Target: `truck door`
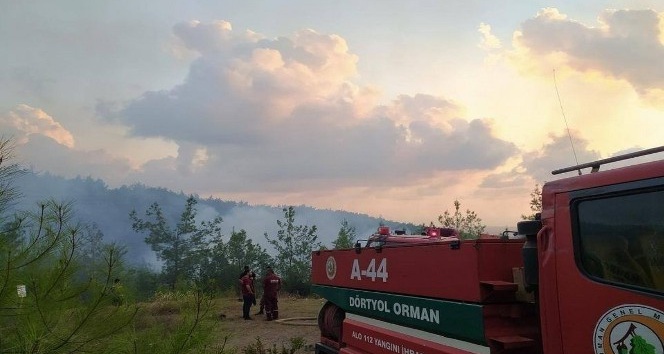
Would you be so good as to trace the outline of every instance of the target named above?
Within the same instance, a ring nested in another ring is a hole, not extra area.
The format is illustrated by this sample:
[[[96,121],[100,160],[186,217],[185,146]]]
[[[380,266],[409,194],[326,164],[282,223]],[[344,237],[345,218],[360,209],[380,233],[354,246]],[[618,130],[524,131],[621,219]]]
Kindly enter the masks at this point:
[[[645,181],[623,183],[607,187],[585,189],[574,192],[558,193],[555,198],[555,231],[549,236],[555,238],[556,277],[562,347],[561,352],[573,354],[585,353],[608,354],[639,353],[664,353],[664,178],[658,178]]]

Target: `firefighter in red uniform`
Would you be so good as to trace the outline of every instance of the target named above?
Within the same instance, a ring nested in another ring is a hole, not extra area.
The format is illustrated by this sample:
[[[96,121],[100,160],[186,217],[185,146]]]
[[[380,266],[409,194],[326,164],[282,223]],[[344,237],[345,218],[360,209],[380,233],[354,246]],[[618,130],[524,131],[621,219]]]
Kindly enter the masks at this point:
[[[243,318],[246,320],[251,320],[249,315],[250,309],[253,303],[255,303],[255,295],[253,283],[253,279],[251,276],[251,271],[246,271],[240,280],[243,299]]]
[[[263,280],[264,297],[265,311],[268,321],[278,319],[278,293],[281,287],[281,278],[275,274],[272,268],[268,266],[265,278]]]

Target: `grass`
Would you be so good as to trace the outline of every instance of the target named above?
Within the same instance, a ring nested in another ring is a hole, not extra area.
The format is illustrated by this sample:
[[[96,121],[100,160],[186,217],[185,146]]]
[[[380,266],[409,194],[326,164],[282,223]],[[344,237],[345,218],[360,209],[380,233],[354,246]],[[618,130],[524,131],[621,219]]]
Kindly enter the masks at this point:
[[[166,353],[235,354],[243,353],[248,354],[266,353],[273,354],[283,354],[304,353],[310,350],[320,335],[314,319],[308,322],[298,321],[298,325],[290,325],[286,322],[265,321],[264,317],[253,315],[259,309],[253,306],[252,311],[253,321],[246,321],[241,317],[242,303],[235,297],[227,296],[206,301],[197,298],[195,293],[172,293],[157,295],[153,301],[139,304],[140,309],[135,319],[133,337],[127,340],[133,341],[134,352]],[[306,318],[315,319],[324,300],[316,298],[301,298],[283,295],[279,300],[280,318]],[[196,331],[191,330],[196,325]]]

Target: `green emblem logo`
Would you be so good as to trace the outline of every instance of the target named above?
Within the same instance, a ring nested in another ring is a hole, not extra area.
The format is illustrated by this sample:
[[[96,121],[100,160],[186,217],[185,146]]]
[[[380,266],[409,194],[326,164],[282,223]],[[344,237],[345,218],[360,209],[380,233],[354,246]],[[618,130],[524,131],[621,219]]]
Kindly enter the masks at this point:
[[[325,270],[326,268],[326,274],[329,280],[333,280],[335,278],[337,270],[336,259],[332,256],[331,256],[327,258]]]
[[[597,323],[594,332],[593,342],[595,354],[664,354],[664,312],[648,306],[633,304],[628,304],[615,307],[606,312]]]

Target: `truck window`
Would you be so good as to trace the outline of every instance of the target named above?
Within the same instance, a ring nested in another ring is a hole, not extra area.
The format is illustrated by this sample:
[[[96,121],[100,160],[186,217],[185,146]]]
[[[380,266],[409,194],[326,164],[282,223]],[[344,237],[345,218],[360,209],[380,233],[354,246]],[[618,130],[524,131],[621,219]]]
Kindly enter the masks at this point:
[[[652,190],[634,194],[619,194],[598,198],[581,199],[574,202],[573,207],[577,226],[575,238],[577,246],[577,258],[583,271],[591,277],[601,281],[660,293],[664,292],[664,190]]]

